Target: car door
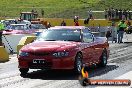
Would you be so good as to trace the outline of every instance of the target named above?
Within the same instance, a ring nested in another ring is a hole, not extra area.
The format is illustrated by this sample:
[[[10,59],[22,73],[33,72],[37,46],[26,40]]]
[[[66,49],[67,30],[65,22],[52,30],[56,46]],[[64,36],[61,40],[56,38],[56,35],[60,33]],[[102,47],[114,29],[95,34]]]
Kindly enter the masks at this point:
[[[90,36],[93,40],[93,42],[90,42],[92,50],[92,61],[90,62],[94,63],[94,64],[99,62],[99,59],[102,53],[102,48],[100,48],[104,45],[102,44],[95,38],[94,39],[94,35],[90,32],[89,38]]]
[[[93,41],[93,45],[94,53],[93,54],[94,62],[99,62],[99,59],[102,54],[103,48],[101,48],[105,45],[101,43],[100,43],[99,39],[95,39],[94,43]]]
[[[83,31],[83,37],[82,35],[83,39],[83,47],[84,45],[83,53],[83,57],[85,61],[85,64],[89,64],[88,65],[92,64],[93,60],[93,51],[94,53],[93,44],[93,38],[89,30],[85,29]]]

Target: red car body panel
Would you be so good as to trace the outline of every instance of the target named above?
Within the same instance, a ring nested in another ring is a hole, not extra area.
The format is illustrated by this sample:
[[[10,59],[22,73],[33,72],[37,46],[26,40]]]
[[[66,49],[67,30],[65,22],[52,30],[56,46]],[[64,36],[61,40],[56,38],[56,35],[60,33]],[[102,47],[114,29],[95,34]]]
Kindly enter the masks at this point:
[[[44,59],[48,62],[52,62],[51,65],[52,63],[52,67],[50,68],[55,69],[69,69],[73,68],[74,64],[75,54],[76,56],[76,50],[77,46],[76,45],[80,44],[75,42],[58,41],[52,41],[54,42],[49,41],[45,41],[43,42],[35,42],[24,47],[22,48],[24,49],[20,50],[24,52],[25,50],[27,53],[27,50],[29,54],[30,53],[28,57],[19,57],[19,62],[20,62],[19,67],[22,68],[27,68],[28,66],[29,65],[27,63],[33,62],[31,61],[34,59]],[[63,50],[67,51],[71,51],[69,52],[69,56],[67,57],[63,57],[57,58],[52,56],[53,53],[56,52],[61,51],[65,51]],[[43,56],[43,52],[45,52],[48,54]],[[23,63],[27,64],[27,65],[20,65],[20,64],[24,64]],[[33,53],[37,54],[35,55],[30,55]],[[25,59],[30,58],[32,59],[28,59],[28,61]],[[42,57],[41,55],[42,53]]]
[[[26,56],[18,56],[19,64],[19,68],[41,68],[60,69],[73,69],[74,67],[75,58],[78,52],[82,53],[83,58],[82,60],[83,64],[87,65],[88,66],[94,64],[96,64],[100,62],[100,58],[104,49],[108,50],[107,51],[107,55],[109,58],[109,45],[106,38],[100,37],[96,37],[98,38],[94,38],[94,42],[88,43],[81,42],[65,41],[37,41],[29,44],[23,47],[20,51],[22,52],[26,52],[30,55]],[[53,53],[58,52],[62,52],[60,51],[65,51],[69,52],[69,55],[65,57],[59,57],[57,58],[53,56]],[[32,63],[34,59],[39,59],[47,61],[45,65],[33,64]]]

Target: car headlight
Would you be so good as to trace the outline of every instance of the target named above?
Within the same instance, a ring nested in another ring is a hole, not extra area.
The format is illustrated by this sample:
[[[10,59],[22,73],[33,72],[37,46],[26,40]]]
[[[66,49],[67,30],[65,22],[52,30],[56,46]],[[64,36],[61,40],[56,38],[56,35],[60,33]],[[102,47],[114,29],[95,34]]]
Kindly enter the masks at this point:
[[[52,56],[57,57],[64,57],[69,55],[69,52],[56,52],[52,54],[54,55]]]
[[[25,52],[20,51],[19,54],[19,56],[28,56],[28,54],[29,53]]]

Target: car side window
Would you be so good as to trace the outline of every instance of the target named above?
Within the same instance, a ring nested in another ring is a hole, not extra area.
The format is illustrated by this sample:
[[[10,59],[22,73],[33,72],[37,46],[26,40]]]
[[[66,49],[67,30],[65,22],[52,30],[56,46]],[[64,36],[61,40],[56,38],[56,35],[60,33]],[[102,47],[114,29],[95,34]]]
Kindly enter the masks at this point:
[[[89,42],[87,43],[92,42],[93,42],[93,37],[90,31],[86,29],[84,29],[83,32],[83,41],[85,42]]]

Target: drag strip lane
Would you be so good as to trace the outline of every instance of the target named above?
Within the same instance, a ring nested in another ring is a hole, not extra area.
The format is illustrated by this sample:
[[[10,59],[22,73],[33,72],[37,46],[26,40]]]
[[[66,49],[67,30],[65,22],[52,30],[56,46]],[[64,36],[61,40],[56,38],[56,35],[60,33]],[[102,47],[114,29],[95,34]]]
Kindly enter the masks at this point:
[[[48,88],[65,88],[69,87],[70,88],[74,88],[81,87],[77,79],[78,79],[78,76],[70,72],[62,72],[64,71],[59,72],[53,71],[49,72],[40,70],[36,71],[29,72],[29,74],[25,77],[24,78],[19,76],[21,74],[18,72],[16,72],[16,74],[11,73],[11,74],[3,76],[5,77],[0,76],[0,83],[1,88],[24,88],[22,87],[29,88]],[[114,45],[113,43],[112,47],[110,44],[110,51],[111,49],[110,56],[110,57],[108,61],[108,65],[104,68],[93,68],[89,70],[88,69],[90,78],[113,78],[117,76],[117,75],[121,75],[127,71],[131,70],[131,66],[128,66],[128,64],[131,64],[131,60],[132,52],[131,47],[132,49],[132,44],[124,44],[120,45],[116,44]],[[120,72],[120,74],[114,75],[112,74],[119,72]],[[5,64],[1,65],[4,66],[4,65]],[[9,64],[7,65],[12,65],[10,64]],[[113,77],[110,76],[113,75]]]
[[[116,61],[120,60],[120,61],[124,60],[122,61],[131,59],[132,55],[132,43],[131,46],[123,48],[117,50],[111,51],[110,56],[108,60],[109,63],[113,63],[111,62],[116,63],[118,63]],[[130,59],[127,59],[128,58]],[[121,63],[122,63],[122,62],[121,61]]]

